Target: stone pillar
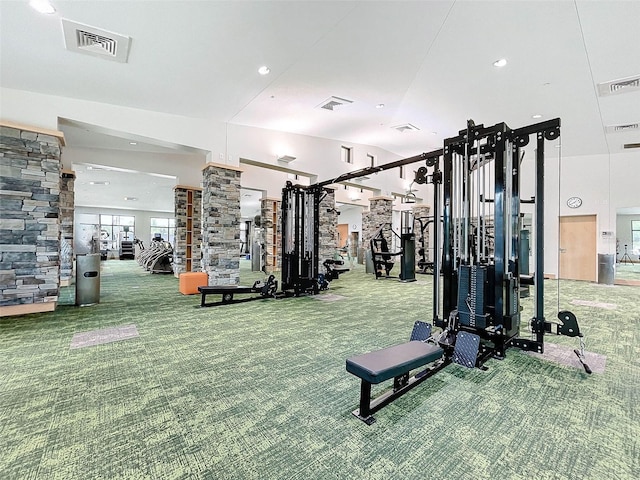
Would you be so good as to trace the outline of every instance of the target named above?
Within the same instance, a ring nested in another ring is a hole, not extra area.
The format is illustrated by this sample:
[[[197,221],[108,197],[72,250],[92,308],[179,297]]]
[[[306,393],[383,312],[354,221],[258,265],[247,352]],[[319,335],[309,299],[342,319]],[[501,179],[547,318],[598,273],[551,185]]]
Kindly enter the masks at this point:
[[[73,262],[74,254],[73,250],[74,240],[74,194],[75,172],[66,170],[61,171],[60,196],[60,280],[61,286],[66,286],[70,284],[73,277]]]
[[[203,254],[202,265],[205,272],[207,272],[209,285],[215,286],[222,285],[234,285],[239,284],[240,230],[239,225],[241,213],[240,206],[240,183],[241,169],[231,166],[212,163],[208,163],[203,170],[203,215],[202,219],[203,231]]]
[[[338,246],[337,230],[338,218],[335,202],[335,191],[329,188],[329,192],[324,196],[319,205],[319,263],[320,269],[324,260],[333,258],[337,250]]]
[[[202,188],[177,185],[174,189],[174,197],[176,229],[173,266],[174,276],[179,277],[180,273],[187,272],[197,272],[202,271],[202,251],[201,247],[202,241]]]
[[[394,199],[391,197],[379,196],[370,198],[370,207],[368,212],[363,212],[362,217],[362,239],[364,250],[370,250],[370,241],[382,224],[386,224],[390,228],[392,225],[392,212]],[[392,241],[388,237],[387,241]]]
[[[282,242],[281,221],[281,206],[282,202],[280,199],[268,198],[261,199],[261,226],[263,234],[264,254],[265,254],[264,265],[265,273],[268,275],[280,271],[281,261],[281,248]]]
[[[2,195],[0,206],[0,288],[0,316],[14,315],[54,310],[58,299],[60,283],[60,221],[61,147],[65,144],[62,132],[36,129],[2,122],[0,126],[0,188]]]
[[[430,211],[430,206],[423,204],[413,204],[412,209],[414,220],[414,230],[416,241],[416,261],[415,265],[418,266],[418,263],[422,258],[418,251],[422,248],[420,242],[421,234],[420,227],[420,223],[417,219],[421,217],[424,219],[422,221],[425,225]],[[425,256],[427,261],[433,261],[433,260],[429,246],[430,232],[433,231],[433,225],[429,225],[423,232],[424,238],[424,242]]]

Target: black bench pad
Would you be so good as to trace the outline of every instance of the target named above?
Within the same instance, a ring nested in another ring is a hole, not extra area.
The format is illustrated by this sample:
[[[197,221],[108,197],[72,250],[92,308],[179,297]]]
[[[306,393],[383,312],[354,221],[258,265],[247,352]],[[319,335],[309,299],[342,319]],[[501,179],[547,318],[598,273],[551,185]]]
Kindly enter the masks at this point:
[[[346,371],[372,384],[377,384],[389,379],[397,377],[441,358],[444,353],[442,349],[434,345],[416,341],[413,341],[376,351],[352,357],[346,360]]]

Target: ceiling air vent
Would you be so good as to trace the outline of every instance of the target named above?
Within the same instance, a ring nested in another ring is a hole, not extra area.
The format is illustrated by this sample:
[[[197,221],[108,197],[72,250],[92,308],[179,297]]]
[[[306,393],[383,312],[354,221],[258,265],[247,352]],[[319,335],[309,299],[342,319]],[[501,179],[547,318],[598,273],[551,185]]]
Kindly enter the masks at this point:
[[[631,149],[640,148],[640,143],[626,143],[628,144],[623,144],[623,148],[626,149]]]
[[[82,24],[63,18],[62,22],[65,44],[67,50],[99,57],[123,63],[127,63],[131,41],[130,37],[87,25]]]
[[[346,99],[338,97],[333,96],[321,103],[318,107],[327,110],[333,111],[337,108],[353,103],[353,101]]]
[[[640,128],[640,124],[638,123],[630,123],[632,124],[627,124],[611,125],[606,127],[607,134],[608,133],[615,133],[631,131],[637,130]]]
[[[398,125],[391,128],[393,128],[403,133],[409,131],[419,131],[419,128],[409,123],[405,123],[407,124]]]
[[[640,90],[640,75],[606,82],[598,84],[598,89],[600,96],[604,96]]]

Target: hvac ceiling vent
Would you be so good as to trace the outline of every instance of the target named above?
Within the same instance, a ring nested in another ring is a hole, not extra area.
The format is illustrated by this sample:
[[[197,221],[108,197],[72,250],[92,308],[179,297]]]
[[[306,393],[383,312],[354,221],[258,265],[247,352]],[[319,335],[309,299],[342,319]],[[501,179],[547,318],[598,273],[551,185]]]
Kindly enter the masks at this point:
[[[640,90],[640,75],[636,75],[636,76],[605,82],[598,84],[598,89],[600,96],[604,96]]]
[[[393,128],[403,133],[409,131],[417,131],[421,130],[417,127],[409,123],[405,123],[407,124],[398,125],[391,128]]]
[[[606,129],[607,133],[616,133],[623,132],[632,131],[640,129],[640,124],[638,123],[630,123],[632,124],[627,124],[613,125],[607,126]]]
[[[321,103],[318,107],[327,110],[333,111],[337,108],[353,103],[353,101],[346,99],[338,97],[333,96]]]
[[[123,63],[127,63],[131,41],[130,37],[87,25],[82,24],[63,18],[62,22],[65,44],[67,50],[99,57]]]
[[[628,144],[623,144],[623,148],[626,149],[631,149],[640,148],[640,143],[626,143]]]

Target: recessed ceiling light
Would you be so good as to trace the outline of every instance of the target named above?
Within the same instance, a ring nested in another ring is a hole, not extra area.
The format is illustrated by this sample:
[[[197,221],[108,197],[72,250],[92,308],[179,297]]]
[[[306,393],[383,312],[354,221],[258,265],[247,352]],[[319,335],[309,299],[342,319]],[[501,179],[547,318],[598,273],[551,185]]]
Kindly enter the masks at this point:
[[[48,0],[32,0],[28,3],[31,7],[40,13],[45,14],[52,14],[56,12],[55,8],[51,4]]]
[[[384,108],[385,105],[382,103],[378,104],[377,103],[376,108],[379,109]]]
[[[270,73],[270,68],[266,66],[262,66],[258,69],[258,73],[261,75],[266,75]]]
[[[129,142],[129,144],[134,146],[137,145],[137,142]]]
[[[136,201],[139,199],[136,197],[129,197],[125,196],[124,199],[126,201]]]
[[[537,119],[542,118],[542,115],[540,114],[536,114],[532,115],[533,120],[534,119]]]
[[[432,135],[436,135],[439,133],[435,131],[434,131],[430,133],[434,134]]]
[[[90,181],[89,184],[92,185],[109,185],[109,182],[107,181]]]
[[[507,64],[507,60],[503,58],[498,60],[493,63],[493,66],[498,67],[502,67],[506,65]]]

